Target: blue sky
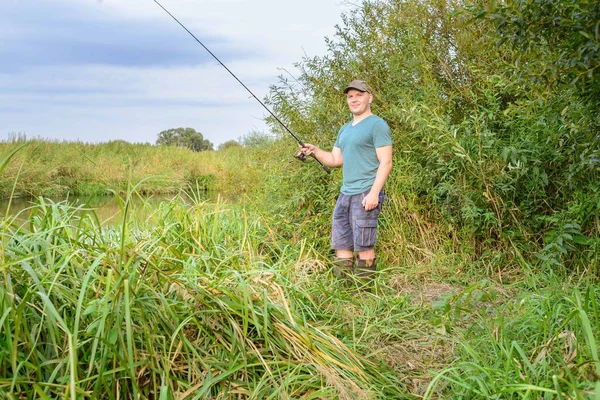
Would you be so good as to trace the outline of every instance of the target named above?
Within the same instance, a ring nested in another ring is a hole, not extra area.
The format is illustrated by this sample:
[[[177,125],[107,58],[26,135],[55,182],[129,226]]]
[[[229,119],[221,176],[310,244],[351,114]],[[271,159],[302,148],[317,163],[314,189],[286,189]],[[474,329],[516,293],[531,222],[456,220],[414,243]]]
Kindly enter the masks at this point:
[[[154,143],[160,131],[181,126],[194,128],[216,145],[245,135],[252,130],[267,131],[262,120],[267,113],[257,101],[189,35],[152,0],[1,0],[0,5],[0,96],[0,141],[17,134],[48,139],[99,142],[119,139],[134,142]],[[299,2],[268,0],[161,0],[161,4],[173,14],[261,99],[267,94],[269,85],[277,82],[277,76],[285,70],[295,73],[293,65],[305,55],[313,56],[325,54],[325,36],[332,36],[341,14],[351,7],[343,0],[306,0]]]

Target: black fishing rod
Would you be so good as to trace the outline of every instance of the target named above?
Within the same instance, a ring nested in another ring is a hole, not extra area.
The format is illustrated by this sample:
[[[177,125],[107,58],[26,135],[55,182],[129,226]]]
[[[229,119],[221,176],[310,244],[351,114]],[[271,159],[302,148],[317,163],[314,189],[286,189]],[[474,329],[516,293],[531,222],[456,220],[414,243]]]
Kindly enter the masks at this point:
[[[284,128],[301,147],[305,146],[303,142],[256,96],[233,72],[209,49],[189,30],[174,16],[161,4],[156,0],[152,0],[158,5],[190,35],[230,74],[260,103],[263,108],[267,110],[270,115]],[[306,154],[300,150],[295,153],[294,157],[302,161],[306,160]],[[312,154],[311,155],[322,167],[327,173],[330,173],[330,169],[326,166]]]

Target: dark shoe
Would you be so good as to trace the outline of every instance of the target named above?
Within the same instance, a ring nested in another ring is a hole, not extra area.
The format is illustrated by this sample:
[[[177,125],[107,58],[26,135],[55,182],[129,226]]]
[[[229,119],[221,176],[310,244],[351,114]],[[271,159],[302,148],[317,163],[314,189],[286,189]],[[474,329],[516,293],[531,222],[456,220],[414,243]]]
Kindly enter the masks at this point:
[[[356,262],[356,274],[358,283],[364,286],[370,284],[375,275],[377,267],[377,263],[376,258],[371,259],[367,259],[363,260],[359,259]]]
[[[343,279],[348,282],[352,280],[353,271],[354,267],[354,258],[341,258],[335,257],[333,263],[334,263],[333,272],[334,276],[340,279]]]

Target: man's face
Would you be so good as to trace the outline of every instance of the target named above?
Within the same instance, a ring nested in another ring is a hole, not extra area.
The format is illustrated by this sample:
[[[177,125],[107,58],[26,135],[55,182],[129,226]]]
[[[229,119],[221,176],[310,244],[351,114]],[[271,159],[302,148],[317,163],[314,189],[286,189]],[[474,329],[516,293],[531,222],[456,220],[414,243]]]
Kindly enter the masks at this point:
[[[363,92],[354,89],[350,89],[347,93],[347,102],[350,110],[355,116],[359,116],[366,112],[366,111],[370,110],[370,104],[372,100],[372,95],[367,92]]]

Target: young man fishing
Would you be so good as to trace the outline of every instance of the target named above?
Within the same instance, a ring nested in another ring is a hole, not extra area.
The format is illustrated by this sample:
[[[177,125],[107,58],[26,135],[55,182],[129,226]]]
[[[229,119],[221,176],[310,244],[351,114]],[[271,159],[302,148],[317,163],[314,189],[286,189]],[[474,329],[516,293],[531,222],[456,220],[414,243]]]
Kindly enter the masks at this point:
[[[373,114],[370,107],[373,100],[373,94],[366,82],[361,80],[353,80],[344,90],[348,106],[353,116],[352,120],[341,127],[338,133],[337,139],[331,152],[325,151],[314,145],[306,143],[302,148],[302,152],[315,157],[327,167],[342,167],[343,182],[333,215],[331,245],[336,253],[334,271],[335,276],[347,279],[355,272],[360,279],[370,279],[376,271],[376,257],[374,249],[379,215],[382,203],[385,197],[382,189],[392,168],[392,142],[389,126],[383,119]],[[359,253],[355,265],[354,252]]]

